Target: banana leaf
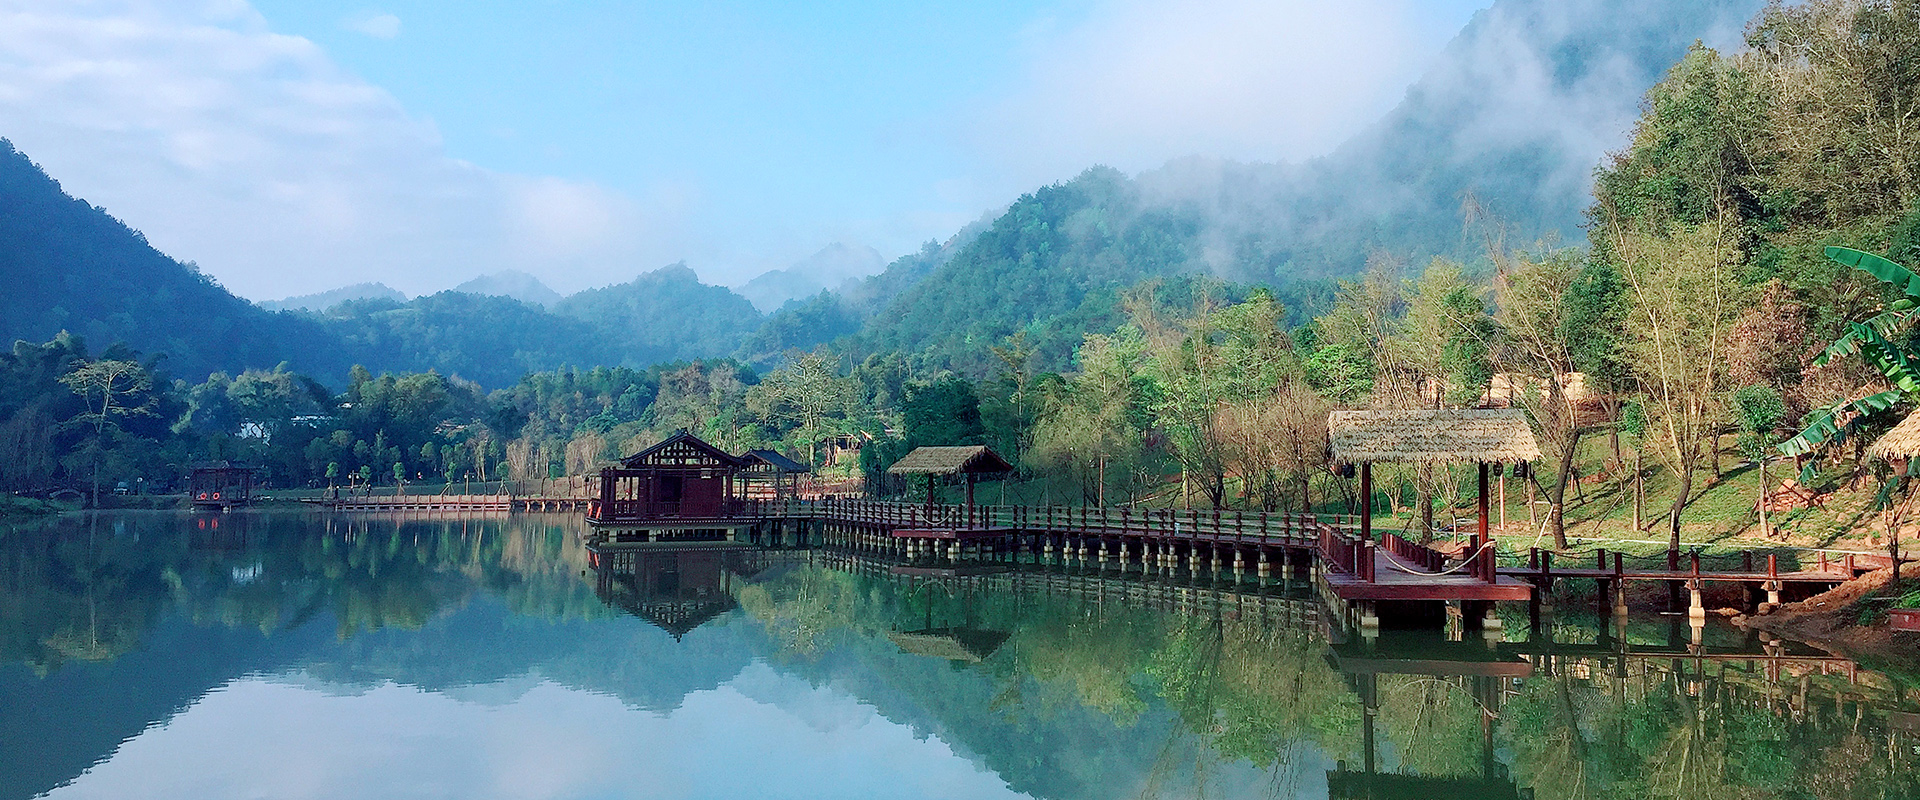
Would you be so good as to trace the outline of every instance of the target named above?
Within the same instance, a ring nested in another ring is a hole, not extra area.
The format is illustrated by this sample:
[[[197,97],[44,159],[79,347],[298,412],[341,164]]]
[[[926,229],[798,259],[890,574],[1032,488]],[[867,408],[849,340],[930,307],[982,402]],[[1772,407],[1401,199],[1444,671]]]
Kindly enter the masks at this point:
[[[1788,456],[1796,457],[1810,453],[1824,446],[1838,446],[1873,417],[1898,405],[1910,393],[1896,389],[1839,402],[1810,412],[1804,420],[1801,431],[1778,446],[1779,451]],[[1837,422],[1845,414],[1846,422]]]
[[[1901,288],[1905,294],[1911,297],[1920,297],[1920,277],[1908,269],[1881,256],[1849,248],[1830,246],[1823,251],[1827,257],[1839,263],[1864,271],[1885,282]]]

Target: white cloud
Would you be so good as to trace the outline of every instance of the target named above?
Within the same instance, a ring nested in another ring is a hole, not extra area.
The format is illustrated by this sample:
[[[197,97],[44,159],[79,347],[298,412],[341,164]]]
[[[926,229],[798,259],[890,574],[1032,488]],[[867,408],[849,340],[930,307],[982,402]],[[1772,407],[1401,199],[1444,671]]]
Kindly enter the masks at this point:
[[[401,33],[401,19],[390,13],[376,13],[370,12],[350,17],[342,23],[346,29],[379,39],[393,39]]]
[[[1325,152],[1387,110],[1453,31],[1422,30],[1413,0],[1111,0],[1078,26],[1040,25],[1025,34],[1032,54],[1020,93],[982,113],[973,135],[978,148],[1019,180],[1057,180],[1098,161],[1131,171],[1157,166],[1169,159],[1194,154],[1263,160],[1297,159]]]
[[[498,174],[446,157],[433,124],[408,115],[390,94],[343,71],[310,40],[273,33],[245,2],[0,0],[0,132],[74,193],[141,229],[162,252],[199,265],[241,295],[261,299],[322,290],[361,281],[381,281],[410,293],[434,292],[479,274],[511,268],[532,272],[562,290],[616,281],[680,257],[678,189],[637,201],[591,183]]]

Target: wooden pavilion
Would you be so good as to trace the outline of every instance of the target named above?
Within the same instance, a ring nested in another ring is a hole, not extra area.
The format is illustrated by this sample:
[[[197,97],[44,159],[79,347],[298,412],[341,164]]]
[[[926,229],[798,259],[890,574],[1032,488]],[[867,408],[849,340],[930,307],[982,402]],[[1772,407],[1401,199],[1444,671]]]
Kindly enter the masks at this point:
[[[744,465],[741,475],[744,497],[756,500],[776,500],[796,497],[799,493],[799,477],[812,471],[810,467],[769,449],[754,449],[740,456]]]
[[[600,472],[598,499],[589,504],[588,521],[597,524],[661,524],[729,520],[746,512],[740,477],[748,466],[747,462],[681,429],[667,439],[622,460],[620,468],[608,467]]]
[[[1541,457],[1541,451],[1524,414],[1520,409],[1434,409],[1333,411],[1329,418],[1329,431],[1335,463],[1358,465],[1362,503],[1361,538],[1372,540],[1372,465],[1377,462],[1443,465],[1470,463],[1478,465],[1477,526],[1469,557],[1474,560],[1471,575],[1490,584],[1497,581],[1489,531],[1489,465],[1528,462]]]
[[[935,500],[934,488],[939,478],[964,478],[966,507],[974,507],[974,486],[980,476],[1003,476],[1014,471],[1013,466],[986,445],[967,446],[930,446],[917,448],[887,469],[890,475],[925,475],[927,482],[927,505],[933,505]]]
[[[249,505],[252,499],[255,478],[258,468],[244,463],[223,460],[195,465],[190,468],[189,495],[193,508],[200,510],[220,510]]]

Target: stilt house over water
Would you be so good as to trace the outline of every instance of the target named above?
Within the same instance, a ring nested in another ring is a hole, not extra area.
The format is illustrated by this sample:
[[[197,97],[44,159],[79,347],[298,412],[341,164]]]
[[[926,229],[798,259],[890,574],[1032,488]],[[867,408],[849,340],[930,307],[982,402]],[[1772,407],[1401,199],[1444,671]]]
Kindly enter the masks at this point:
[[[243,463],[222,460],[190,466],[189,487],[189,497],[194,508],[200,510],[220,510],[249,505],[252,499],[253,485],[257,468]]]

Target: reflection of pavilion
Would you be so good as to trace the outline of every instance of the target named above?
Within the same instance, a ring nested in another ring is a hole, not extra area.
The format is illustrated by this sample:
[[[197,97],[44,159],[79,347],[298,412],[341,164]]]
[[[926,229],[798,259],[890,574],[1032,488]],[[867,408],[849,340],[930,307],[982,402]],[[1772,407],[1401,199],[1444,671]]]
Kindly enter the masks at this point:
[[[1329,799],[1364,798],[1371,800],[1430,800],[1443,797],[1466,797],[1505,800],[1532,796],[1519,791],[1494,755],[1493,728],[1503,704],[1506,682],[1533,675],[1533,663],[1478,641],[1448,641],[1426,636],[1387,636],[1377,639],[1333,645],[1326,660],[1345,675],[1362,701],[1362,768],[1353,771],[1344,760],[1327,773]],[[1383,674],[1422,675],[1446,681],[1469,693],[1480,708],[1481,754],[1478,775],[1430,776],[1380,772],[1377,761],[1375,723],[1379,708],[1379,676]]]
[[[678,639],[700,625],[738,607],[732,592],[734,579],[757,573],[762,566],[749,547],[722,543],[688,544],[609,545],[590,547],[590,564],[596,569],[596,593],[602,601],[655,624]]]

